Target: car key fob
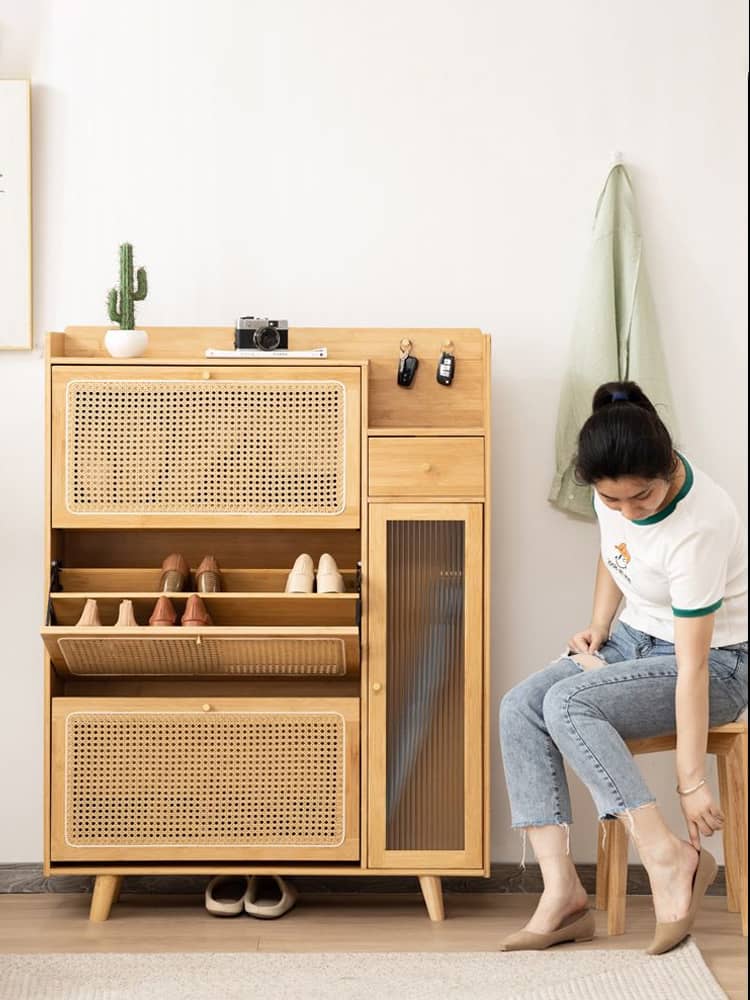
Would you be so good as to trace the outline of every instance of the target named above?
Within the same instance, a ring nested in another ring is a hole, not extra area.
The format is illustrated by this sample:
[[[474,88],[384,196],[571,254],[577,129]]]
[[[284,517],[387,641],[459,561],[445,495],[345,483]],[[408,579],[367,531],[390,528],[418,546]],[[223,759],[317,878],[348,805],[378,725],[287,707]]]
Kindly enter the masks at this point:
[[[414,379],[418,366],[418,359],[407,353],[402,352],[399,362],[397,378],[398,385],[404,387],[410,387]]]
[[[450,386],[453,380],[455,372],[455,356],[444,350],[441,354],[438,365],[436,377],[438,383],[446,386]]]

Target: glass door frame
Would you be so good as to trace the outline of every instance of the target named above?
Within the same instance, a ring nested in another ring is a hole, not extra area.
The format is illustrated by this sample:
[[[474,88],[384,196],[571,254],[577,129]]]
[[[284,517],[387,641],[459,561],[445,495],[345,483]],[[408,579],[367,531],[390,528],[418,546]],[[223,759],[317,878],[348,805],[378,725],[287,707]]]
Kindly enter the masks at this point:
[[[369,528],[368,732],[368,868],[481,869],[483,862],[483,503],[380,503],[369,505]],[[387,525],[389,520],[411,521],[462,521],[465,525],[464,569],[465,589],[464,620],[464,850],[388,850],[387,845],[387,762],[386,757],[387,721]]]

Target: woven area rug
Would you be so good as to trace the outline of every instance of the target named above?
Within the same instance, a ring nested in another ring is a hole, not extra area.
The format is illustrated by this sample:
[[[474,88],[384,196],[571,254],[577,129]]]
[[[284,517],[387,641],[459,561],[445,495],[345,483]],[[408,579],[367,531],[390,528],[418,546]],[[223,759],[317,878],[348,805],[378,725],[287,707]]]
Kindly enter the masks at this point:
[[[435,1000],[440,997],[455,1000],[704,1000],[726,997],[706,966],[696,945],[690,939],[670,954],[653,958],[639,951],[570,949],[539,953],[458,952],[454,953],[197,953],[0,955],[0,1000],[244,1000],[263,997],[284,1000]]]

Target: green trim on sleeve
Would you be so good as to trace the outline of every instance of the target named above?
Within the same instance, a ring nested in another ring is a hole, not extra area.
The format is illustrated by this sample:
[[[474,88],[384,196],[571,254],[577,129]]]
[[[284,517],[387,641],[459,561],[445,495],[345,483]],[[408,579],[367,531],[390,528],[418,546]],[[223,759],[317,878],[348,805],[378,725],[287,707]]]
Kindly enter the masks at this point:
[[[672,608],[675,617],[684,618],[693,618],[705,616],[713,613],[719,609],[723,603],[723,598],[713,604],[705,608],[692,610],[688,610]]]

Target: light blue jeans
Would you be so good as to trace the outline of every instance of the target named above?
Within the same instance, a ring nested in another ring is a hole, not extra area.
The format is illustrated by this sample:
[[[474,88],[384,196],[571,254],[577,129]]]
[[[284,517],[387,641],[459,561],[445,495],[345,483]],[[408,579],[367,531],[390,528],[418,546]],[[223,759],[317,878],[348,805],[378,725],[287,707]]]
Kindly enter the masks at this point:
[[[606,664],[587,671],[566,655],[512,688],[503,698],[500,707],[501,747],[514,829],[555,824],[568,827],[572,820],[569,792],[562,759],[566,760],[589,789],[602,819],[655,801],[624,741],[631,739],[651,737],[676,732],[675,697],[677,666],[674,645],[618,622],[610,638],[598,651]],[[748,642],[709,651],[709,726],[721,725],[736,720],[747,705],[748,697]]]

